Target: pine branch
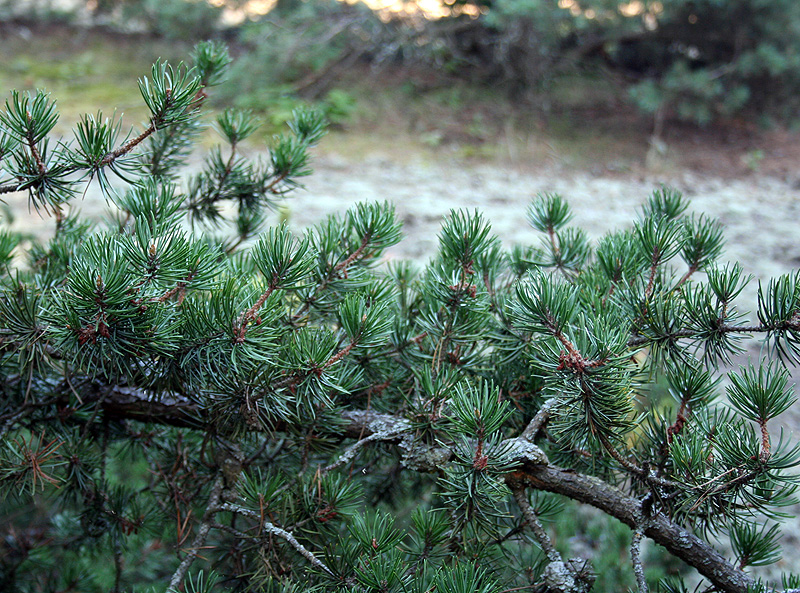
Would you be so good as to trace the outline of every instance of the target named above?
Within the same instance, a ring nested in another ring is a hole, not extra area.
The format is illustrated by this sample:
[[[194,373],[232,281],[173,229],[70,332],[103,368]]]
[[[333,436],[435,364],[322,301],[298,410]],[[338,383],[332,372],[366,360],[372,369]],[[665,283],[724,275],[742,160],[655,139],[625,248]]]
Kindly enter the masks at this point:
[[[223,188],[226,182],[231,175],[237,154],[237,144],[233,141],[230,146],[230,155],[221,173],[216,180],[216,186],[212,194],[208,196],[204,196],[204,201],[211,203],[218,201],[221,197]]]
[[[154,300],[157,302],[164,302],[172,298],[175,294],[179,294],[178,304],[182,303],[185,293],[185,287],[193,280],[196,275],[196,270],[193,270],[188,273],[184,280],[180,281],[172,288],[168,290],[162,295]]]
[[[690,265],[687,271],[679,280],[673,288],[673,291],[680,289],[691,277],[693,275],[699,270],[695,265]]]
[[[645,292],[645,298],[648,299],[652,296],[655,280],[657,274],[661,256],[657,248],[653,251],[647,286]]]
[[[533,442],[543,428],[547,423],[554,409],[558,402],[558,398],[550,398],[542,405],[537,413],[527,426],[520,436],[532,442]]]
[[[771,442],[769,433],[767,427],[767,421],[764,419],[759,419],[758,423],[761,435],[761,450],[759,454],[759,459],[762,464],[766,464],[769,460],[771,456]]]
[[[282,172],[273,179],[264,189],[265,192],[270,192],[274,194],[280,193],[275,189],[279,183],[285,180],[288,176],[288,172]]]
[[[150,136],[157,131],[157,127],[154,119],[146,129],[140,134],[113,151],[104,156],[102,160],[99,162],[98,167],[104,167],[112,164],[121,157],[129,153]]]
[[[241,315],[234,329],[237,334],[235,339],[236,343],[241,343],[245,341],[248,325],[255,320],[258,312],[269,297],[277,287],[277,279],[273,277],[267,289],[259,298],[253,306]]]
[[[308,297],[298,311],[292,316],[291,321],[296,322],[308,311],[319,294],[323,292],[334,279],[338,276],[340,272],[347,278],[347,268],[364,255],[365,248],[370,241],[365,237],[362,241],[361,245],[344,260],[332,268],[330,272],[321,280],[315,289],[313,294]]]
[[[796,331],[800,330],[800,323],[795,322],[768,325],[762,324],[756,325],[740,326],[723,324],[714,329],[720,333],[727,334],[733,333],[750,334],[766,333],[778,331],[792,330]],[[699,331],[690,329],[682,329],[665,336],[671,339],[690,338],[697,338]],[[651,337],[637,336],[632,336],[626,344],[630,347],[636,347],[648,344],[653,341]]]
[[[652,539],[673,555],[695,568],[715,586],[722,591],[733,593],[746,593],[749,586],[754,585],[754,579],[728,562],[722,555],[703,540],[660,513],[653,516],[643,534]],[[640,508],[640,501],[627,496],[616,488],[597,478],[549,465],[526,464],[521,477],[530,487],[563,495],[574,500],[588,504],[616,518],[632,528],[636,528],[636,515]]]
[[[635,526],[633,527],[633,531],[630,548],[630,553],[633,569],[636,579],[638,589],[638,593],[649,593],[649,588],[645,578],[644,568],[641,558],[641,543],[644,536],[644,527],[649,518],[645,517],[640,505],[639,513],[637,513]]]
[[[667,488],[680,488],[681,485],[677,482],[664,479],[645,469],[629,459],[620,454],[604,435],[598,433],[598,438],[606,452],[625,469],[639,478],[652,485]]]
[[[538,447],[523,439],[512,439],[505,442],[514,449],[516,458],[521,466],[510,474],[513,479],[522,481],[526,486],[558,494],[594,507],[635,529],[640,502],[598,478],[552,465]],[[675,556],[695,568],[720,590],[732,593],[746,593],[747,587],[753,584],[752,578],[732,565],[718,552],[708,544],[659,512],[651,519],[643,533]],[[382,435],[369,442],[386,442],[398,444],[404,449],[405,467],[415,471],[438,472],[442,470],[442,461],[452,457],[452,452],[446,449],[435,455],[431,453],[430,448],[412,442],[413,428],[409,421],[390,415],[364,410],[342,411],[342,435],[360,440],[378,433]],[[195,427],[202,414],[188,399],[172,394],[156,403],[145,393],[128,388],[115,388],[104,403],[104,409],[113,415],[171,425],[186,426],[191,417]],[[283,430],[279,423],[273,430]],[[425,462],[434,459],[437,463]]]
[[[409,429],[405,424],[401,424],[393,430],[387,430],[373,433],[361,439],[344,451],[338,459],[333,463],[320,469],[323,474],[342,466],[354,459],[358,452],[365,446],[374,442],[384,442],[391,438],[401,436]]]
[[[584,232],[564,227],[573,215],[560,195],[539,195],[527,214],[533,227],[546,234],[542,250],[524,246],[506,254],[483,216],[455,210],[443,225],[438,254],[421,274],[404,264],[383,273],[371,270],[381,253],[400,239],[400,226],[391,205],[361,204],[298,240],[284,227],[266,230],[264,210],[308,172],[308,150],[325,132],[320,114],[298,111],[262,168],[244,164],[236,148],[256,127],[252,116],[227,110],[216,121],[232,152],[216,151],[184,197],[172,183],[199,127],[196,117],[208,84],[220,83],[228,52],[215,44],[200,44],[192,71],[158,62],[138,86],[152,116],[141,134],[119,140],[119,121],[86,117],[77,125],[75,150],[63,143],[49,151],[47,137],[59,117],[45,94],[14,96],[1,117],[0,158],[10,155],[0,194],[28,189],[33,203],[57,216],[57,241],[35,248],[30,270],[5,263],[0,313],[1,396],[0,492],[54,490],[80,518],[85,538],[111,537],[116,591],[123,586],[127,536],[146,523],[137,499],[146,489],[113,481],[117,469],[106,461],[119,442],[152,469],[146,505],[178,513],[178,560],[169,588],[211,590],[216,575],[188,580],[189,569],[204,548],[227,580],[250,574],[255,587],[278,575],[294,587],[307,562],[287,562],[289,545],[311,565],[306,587],[334,585],[327,577],[343,575],[342,587],[500,590],[499,578],[476,567],[490,550],[527,528],[548,559],[536,589],[589,590],[593,581],[579,558],[564,562],[531,502],[529,488],[591,505],[633,528],[629,551],[639,593],[647,593],[640,548],[646,536],[701,572],[716,591],[742,593],[756,584],[743,567],[777,562],[779,527],[735,529],[738,569],[693,532],[729,525],[747,511],[768,513],[786,503],[793,483],[786,470],[800,465],[800,448],[769,440],[768,423],[795,403],[786,371],[767,366],[732,374],[727,413],[710,404],[717,386],[705,369],[736,352],[738,339],[759,333],[782,361],[800,356],[800,274],[788,274],[759,289],[756,322],[744,324],[735,300],[749,281],[738,266],[714,266],[722,247],[722,227],[710,219],[684,216],[688,203],[667,187],[654,192],[634,228],[602,239],[594,253]],[[380,497],[388,491],[367,476],[340,471],[374,445],[381,448],[366,467],[391,467],[387,484],[400,478],[428,486],[439,476],[446,513],[414,514],[411,555],[393,556],[404,536],[388,515],[364,513],[363,484]],[[65,207],[84,181],[108,189],[111,172],[134,184],[118,201],[129,219],[104,233],[90,233]],[[630,353],[650,344],[679,402],[676,416],[659,414],[654,401],[647,423],[635,422],[638,367],[627,360]],[[221,221],[220,199],[239,205],[235,235],[214,242],[188,236],[180,229],[184,216]],[[1,262],[13,262],[22,238],[15,232],[0,232]],[[227,552],[207,545],[212,528],[236,539]],[[442,560],[435,550],[447,545],[458,559],[471,554],[473,535],[480,551],[467,562]],[[510,492],[520,510],[514,530],[502,527]],[[186,513],[211,489],[200,521]],[[147,140],[151,165],[129,156]],[[681,277],[667,268],[678,254],[689,268]],[[253,249],[233,254],[237,247],[263,230]],[[230,511],[230,525],[221,526],[217,512]],[[698,272],[707,272],[707,282],[689,281]],[[523,584],[523,575],[512,575],[508,586]],[[258,543],[281,541],[273,551]]]
[[[44,163],[40,153],[37,147],[35,142],[31,139],[29,139],[29,149],[33,157],[39,172],[40,176],[44,177],[47,173],[47,169]]]
[[[357,337],[351,340],[346,346],[326,361],[321,370],[327,369],[338,362],[343,358],[347,356],[353,348],[357,345],[358,341]]]

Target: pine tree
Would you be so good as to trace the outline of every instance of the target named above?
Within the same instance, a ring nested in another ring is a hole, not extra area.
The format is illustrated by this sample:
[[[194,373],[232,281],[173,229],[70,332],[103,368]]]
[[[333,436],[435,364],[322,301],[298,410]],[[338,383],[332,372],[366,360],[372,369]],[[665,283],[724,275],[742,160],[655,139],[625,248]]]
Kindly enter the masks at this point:
[[[589,592],[597,576],[588,558],[572,557],[547,522],[576,500],[629,526],[628,553],[638,592],[649,591],[641,542],[650,539],[702,576],[711,591],[775,591],[748,571],[780,560],[781,520],[794,495],[800,448],[774,431],[775,419],[795,402],[785,364],[800,357],[800,276],[792,273],[760,286],[754,319],[736,301],[749,279],[739,265],[716,264],[723,247],[722,227],[706,217],[688,216],[686,199],[666,187],[653,192],[632,226],[591,244],[580,230],[569,227],[571,210],[559,195],[539,195],[527,211],[530,224],[542,234],[542,244],[505,250],[481,213],[454,210],[442,225],[438,251],[422,269],[408,262],[383,265],[382,254],[401,239],[401,227],[390,204],[360,204],[296,237],[285,225],[268,227],[268,212],[309,173],[309,149],[324,135],[324,123],[314,111],[296,111],[287,134],[276,137],[265,162],[247,160],[239,148],[257,124],[248,113],[225,111],[215,121],[225,146],[211,151],[202,172],[182,182],[179,173],[201,128],[201,109],[230,62],[225,48],[208,42],[196,47],[191,68],[158,62],[138,86],[151,114],[142,131],[123,136],[120,120],[87,115],[76,124],[72,141],[52,137],[58,114],[49,95],[12,93],[0,117],[1,193],[27,191],[32,208],[56,217],[55,236],[26,250],[25,238],[6,229],[0,236],[0,388],[1,590],[6,591],[253,591],[498,593],[502,591]],[[90,182],[98,185],[119,213],[97,228],[75,214],[72,205]],[[724,394],[719,386],[722,368],[750,336],[763,339],[765,359],[731,372]],[[677,577],[657,585],[661,591],[688,591]],[[780,589],[800,588],[800,577],[786,574]],[[731,541],[728,555],[715,549],[720,538]]]

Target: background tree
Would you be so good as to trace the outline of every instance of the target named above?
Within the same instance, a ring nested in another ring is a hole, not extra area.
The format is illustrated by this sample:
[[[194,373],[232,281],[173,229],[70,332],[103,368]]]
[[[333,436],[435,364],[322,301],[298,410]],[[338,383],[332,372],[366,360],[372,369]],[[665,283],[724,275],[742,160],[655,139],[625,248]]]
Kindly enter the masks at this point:
[[[679,0],[620,2],[616,0],[482,0],[475,2],[454,2],[481,9],[483,16],[453,28],[448,18],[439,23],[457,62],[478,66],[480,71],[510,86],[513,91],[524,94],[558,75],[576,68],[605,72],[621,78],[634,104],[643,111],[705,125],[717,118],[760,110],[778,119],[792,118],[796,108],[798,28],[800,8],[792,1],[734,0]]]
[[[754,320],[735,301],[749,279],[738,265],[719,266],[722,228],[706,217],[688,216],[682,195],[663,187],[652,194],[631,229],[617,231],[591,246],[582,232],[569,227],[570,209],[559,195],[541,195],[530,206],[528,221],[543,234],[542,245],[505,250],[478,212],[453,211],[441,228],[438,252],[422,271],[405,262],[381,265],[382,254],[402,237],[391,204],[360,204],[296,238],[285,226],[266,227],[266,212],[308,172],[308,150],[325,131],[318,114],[301,110],[289,124],[290,134],[275,137],[267,162],[249,162],[238,149],[256,126],[249,114],[226,111],[215,122],[227,146],[211,152],[201,174],[178,180],[210,88],[221,83],[229,59],[224,47],[206,42],[195,49],[192,69],[158,62],[138,86],[151,114],[142,131],[121,136],[121,122],[98,114],[80,119],[71,142],[50,137],[58,115],[48,95],[12,93],[0,118],[1,192],[27,191],[33,208],[57,218],[52,241],[25,249],[23,236],[1,233],[2,291],[0,298],[0,487],[3,493],[2,587],[10,591],[116,590],[257,591],[589,591],[597,576],[587,558],[573,557],[543,521],[570,500],[589,505],[630,527],[629,553],[635,590],[685,591],[679,578],[657,585],[647,579],[641,543],[648,538],[698,572],[713,591],[772,591],[749,571],[780,559],[780,519],[794,492],[800,449],[774,432],[775,418],[795,402],[783,363],[800,355],[800,277],[794,273],[761,286]],[[733,372],[726,392],[730,405],[718,403],[718,367],[738,351],[741,338],[761,336],[771,358]],[[99,229],[75,216],[71,205],[87,184],[97,182],[117,212]],[[674,404],[653,395],[653,384],[666,385]],[[730,538],[730,558],[713,547],[723,535]],[[786,574],[780,588],[797,589],[800,578]]]
[[[357,65],[385,71],[401,65],[432,68],[441,75],[503,88],[516,99],[535,97],[564,74],[599,77],[614,85],[622,98],[656,119],[656,130],[659,134],[663,120],[672,118],[701,125],[742,114],[759,114],[762,124],[792,121],[798,106],[800,38],[800,7],[791,0],[522,0],[443,0],[434,20],[420,17],[413,2],[381,8],[378,3],[350,4],[327,0],[281,1],[266,15],[249,14],[241,25],[232,26],[222,19],[223,7],[247,10],[246,0],[209,3],[205,0],[95,0],[85,3],[95,21],[126,31],[139,30],[167,38],[195,41],[219,35],[234,41],[244,57],[234,75],[241,87],[242,102],[261,107],[288,93],[319,100],[339,84],[343,73]],[[0,0],[0,18],[70,19],[69,11],[53,0],[32,0],[23,3]]]

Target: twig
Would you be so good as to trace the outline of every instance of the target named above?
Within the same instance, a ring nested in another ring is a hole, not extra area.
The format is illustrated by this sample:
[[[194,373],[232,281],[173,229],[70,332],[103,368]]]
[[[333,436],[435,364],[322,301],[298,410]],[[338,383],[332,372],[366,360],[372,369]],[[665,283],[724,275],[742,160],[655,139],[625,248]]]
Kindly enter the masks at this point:
[[[278,278],[273,278],[267,289],[259,298],[253,306],[242,314],[234,327],[236,334],[235,342],[240,343],[244,342],[246,336],[248,324],[255,320],[258,312],[269,297],[277,287],[278,283]]]
[[[217,186],[212,195],[205,198],[208,202],[215,202],[219,200],[224,186],[232,172],[237,154],[237,143],[233,142],[231,145],[231,150],[229,158],[221,175],[218,176],[217,180]]]
[[[406,426],[397,430],[389,432],[377,432],[361,439],[350,447],[333,463],[320,469],[322,473],[326,473],[347,463],[355,457],[358,451],[366,445],[372,442],[385,440],[390,437],[397,436],[406,430]]]
[[[702,494],[694,505],[690,508],[690,512],[695,510],[708,498],[723,493],[727,492],[740,485],[745,484],[757,477],[761,473],[757,470],[752,470],[741,474],[727,482],[718,485],[708,490]],[[738,467],[732,467],[725,472],[694,488],[696,490],[712,484],[721,480],[730,474],[736,473],[743,468]]]
[[[213,484],[207,507],[197,534],[192,542],[191,547],[171,578],[169,588],[177,590],[184,578],[186,573],[197,556],[200,548],[204,545],[212,525],[210,520],[220,509],[219,505],[223,488],[223,476],[218,476]]]
[[[786,329],[788,327],[778,324],[774,325],[756,325],[744,326],[722,325],[715,328],[716,333],[764,333]],[[673,332],[665,337],[673,339],[696,337],[700,332],[696,330],[686,329],[681,329]],[[653,341],[650,337],[642,336],[632,336],[627,343],[627,347],[633,347],[642,346]]]
[[[650,298],[653,292],[656,275],[658,270],[658,266],[661,259],[661,255],[660,251],[657,246],[653,252],[652,260],[651,261],[651,265],[647,287],[645,291],[645,295],[646,299]]]
[[[630,550],[630,552],[633,568],[636,578],[639,593],[648,593],[649,589],[644,575],[644,571],[640,555],[640,548],[643,535],[643,531],[637,527],[633,533]]]
[[[556,240],[556,235],[554,230],[552,227],[548,227],[547,231],[552,249],[554,254],[557,261],[560,261],[561,253],[559,246]]]
[[[37,148],[35,142],[33,142],[33,138],[28,138],[30,152],[33,157],[38,169],[40,176],[44,177],[47,173],[47,169]]]
[[[288,172],[283,172],[277,176],[264,188],[264,192],[270,191],[274,194],[280,193],[275,189],[277,185],[288,177]]]
[[[361,245],[346,259],[335,266],[334,272],[344,271],[345,277],[347,277],[346,270],[349,265],[361,257],[370,242],[372,237],[370,232],[367,232],[362,239]]]
[[[522,433],[521,437],[526,439],[532,442],[550,418],[552,411],[557,403],[557,398],[547,399]]]
[[[352,349],[357,345],[358,340],[354,338],[350,343],[341,350],[335,354],[324,364],[322,368],[323,370],[327,369],[334,364],[349,354]]]
[[[181,293],[181,297],[179,297],[179,305],[183,301],[182,296],[188,283],[192,281],[198,270],[192,270],[186,277],[185,279],[177,282],[176,286],[168,290],[162,296],[152,299],[156,302],[162,303],[171,298],[176,294]],[[199,265],[199,258],[197,263]]]
[[[767,427],[767,421],[763,419],[759,419],[758,423],[760,427],[762,443],[761,444],[761,450],[759,456],[760,463],[766,464],[769,460],[771,456],[771,445],[770,436]]]
[[[233,527],[218,522],[212,523],[212,528],[227,532],[239,539],[246,540],[253,539],[254,537],[238,530]]]
[[[572,279],[568,271],[563,265],[561,250],[556,239],[557,237],[555,230],[550,226],[547,231],[554,257],[555,266],[568,281]]]
[[[135,147],[141,143],[157,130],[156,124],[152,122],[141,134],[127,142],[113,151],[107,153],[99,163],[98,168],[106,166],[113,163],[116,160],[132,151]]]
[[[530,528],[539,544],[550,562],[563,562],[563,559],[553,544],[549,536],[546,532],[535,512],[530,505],[525,494],[524,488],[519,484],[512,488],[512,493],[523,515],[525,522]]]
[[[316,287],[313,294],[308,296],[303,304],[298,311],[293,314],[290,321],[292,324],[301,318],[303,314],[309,310],[313,302],[317,299],[317,295],[324,291],[331,282],[342,272],[345,278],[347,278],[347,267],[362,256],[371,239],[371,234],[368,233],[362,240],[361,245],[344,260],[332,268]]]
[[[121,580],[123,569],[123,559],[122,554],[121,547],[118,542],[115,547],[114,556],[115,576],[113,593],[120,593]]]
[[[2,423],[0,426],[0,440],[4,439],[7,432],[11,430],[18,421],[31,414],[34,410],[33,405],[29,404],[15,414],[10,414],[1,419]]]
[[[599,440],[611,457],[619,463],[624,468],[650,484],[660,486],[666,488],[674,488],[678,489],[682,486],[680,483],[662,478],[646,470],[634,462],[627,459],[619,453],[604,435],[598,435]]]
[[[644,530],[646,519],[640,508],[635,514],[635,527],[634,525],[630,549],[630,553],[633,569],[636,579],[639,593],[649,593],[649,589],[645,577],[643,564],[641,558],[641,543],[644,536]]]
[[[220,506],[220,510],[232,512],[262,521],[263,530],[283,539],[305,558],[315,567],[320,569],[330,575],[335,574],[311,552],[306,548],[289,532],[264,519],[257,513],[237,505],[226,503]]]
[[[695,265],[691,265],[675,286],[672,291],[678,290],[682,285],[686,283],[689,279],[698,269]]]

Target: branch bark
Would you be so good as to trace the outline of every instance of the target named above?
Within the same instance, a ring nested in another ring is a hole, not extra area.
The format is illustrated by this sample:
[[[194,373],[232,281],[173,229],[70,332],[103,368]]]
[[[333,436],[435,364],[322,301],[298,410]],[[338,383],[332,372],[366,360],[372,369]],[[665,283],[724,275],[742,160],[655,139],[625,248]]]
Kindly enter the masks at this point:
[[[626,495],[616,488],[597,478],[554,466],[525,463],[520,476],[530,487],[559,494],[595,507],[636,530],[636,517],[640,509],[639,501]],[[721,554],[708,544],[664,515],[659,513],[649,519],[644,534],[666,549],[672,554],[695,568],[719,590],[734,593],[746,593],[748,587],[756,583],[753,579],[726,560]]]
[[[552,492],[594,507],[635,529],[641,509],[641,502],[598,478],[553,465],[539,447],[523,437],[505,441],[513,449],[518,468],[506,478],[542,491]],[[340,434],[344,437],[364,441],[344,452],[343,457],[349,461],[368,441],[398,444],[403,454],[403,466],[414,471],[439,472],[453,459],[452,451],[446,447],[414,442],[412,424],[403,418],[366,410],[342,411],[344,425]],[[661,513],[649,518],[643,530],[645,535],[700,572],[720,591],[732,593],[745,593],[754,580],[729,562],[710,545]],[[205,411],[184,396],[172,393],[154,397],[143,391],[127,387],[114,387],[109,390],[102,405],[106,416],[203,430],[210,423]],[[287,427],[278,425],[272,428],[278,433]]]

